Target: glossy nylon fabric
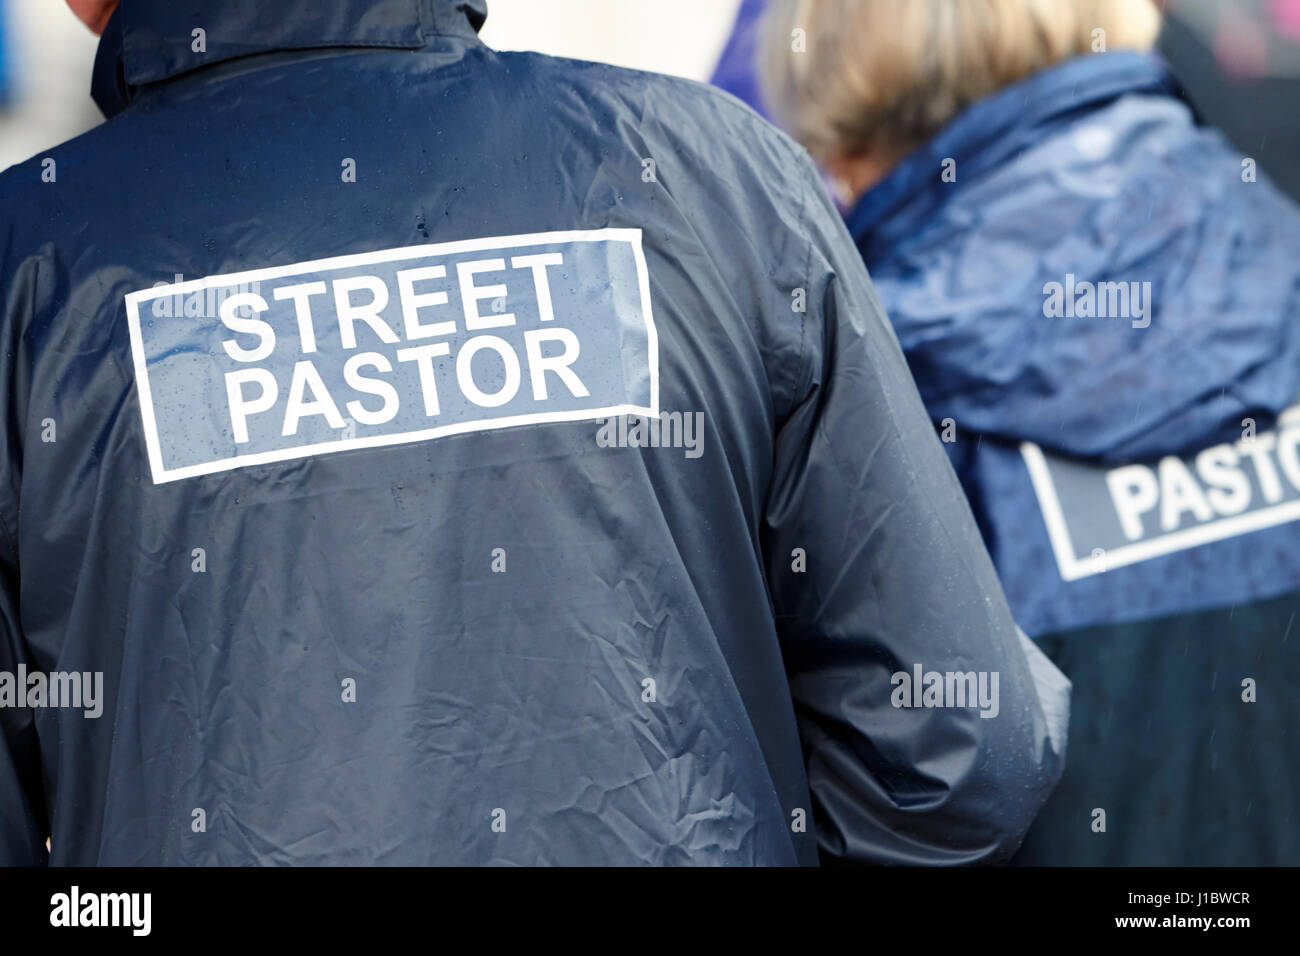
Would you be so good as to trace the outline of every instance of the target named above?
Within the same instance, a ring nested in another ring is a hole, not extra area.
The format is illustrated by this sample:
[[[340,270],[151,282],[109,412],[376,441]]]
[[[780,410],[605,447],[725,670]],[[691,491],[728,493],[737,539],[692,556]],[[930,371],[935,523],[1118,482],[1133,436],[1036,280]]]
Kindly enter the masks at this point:
[[[857,254],[804,155],[733,100],[699,84],[528,54],[495,54],[476,39],[482,4],[353,2],[304,18],[308,4],[125,1],[103,38],[94,88],[110,122],[53,151],[58,183],[41,182],[41,156],[0,175],[5,427],[0,668],[105,672],[104,716],[41,707],[0,709],[0,859],[40,864],[48,830],[57,864],[810,864],[819,861],[962,863],[1009,855],[1061,770],[1061,701],[1042,701],[977,530]],[[552,423],[319,455],[156,484],[150,478],[122,297],[156,283],[430,242],[604,227],[642,229],[658,341],[662,409],[703,414],[703,455],[693,460],[680,448],[599,447],[596,422]],[[999,717],[968,708],[893,708],[891,673],[925,668],[1000,673]],[[188,55],[192,22],[207,29],[209,62]],[[340,181],[342,159],[355,159],[356,182]]]
[[[1160,60],[1115,50],[1062,63],[974,104],[864,196],[846,216],[934,422],[955,422],[957,440],[946,445],[984,534],[1016,618],[1074,683],[1068,767],[1017,859],[1025,863],[1112,865],[1236,865],[1300,863],[1300,843],[1292,838],[1297,802],[1300,657],[1295,651],[1300,565],[1296,523],[1290,519],[1068,581],[1061,574],[1020,444],[1023,440],[1097,472],[1134,460],[1154,468],[1162,455],[1195,456],[1207,447],[1241,438],[1247,417],[1262,435],[1300,392],[1300,213],[1266,178],[1244,182],[1242,156],[1195,119]],[[1043,311],[1045,285],[1069,273],[1094,281],[1146,280],[1152,283],[1150,325],[1137,329],[1126,319],[1047,318]],[[746,4],[716,76],[743,94],[744,51],[763,3]],[[955,160],[955,183],[938,176],[945,159]],[[1097,517],[1065,501],[1080,526]],[[1242,700],[1247,678],[1257,683],[1254,703]],[[1104,833],[1093,828],[1098,808],[1109,814]]]

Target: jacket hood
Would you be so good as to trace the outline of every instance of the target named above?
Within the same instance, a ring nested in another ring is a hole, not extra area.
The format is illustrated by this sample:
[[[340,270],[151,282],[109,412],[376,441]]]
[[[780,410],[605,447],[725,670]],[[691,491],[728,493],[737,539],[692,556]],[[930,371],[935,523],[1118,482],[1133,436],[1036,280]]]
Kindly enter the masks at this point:
[[[1275,415],[1300,392],[1300,336],[1294,329],[1300,306],[1300,213],[1260,175],[1247,175],[1243,156],[1214,131],[1199,125],[1160,59],[1135,53],[1110,52],[1070,60],[976,103],[865,195],[846,218],[877,286],[934,420],[953,418],[958,428],[1012,440],[1029,440],[1070,455],[1113,461],[1183,452],[1241,434],[1243,417]],[[1120,313],[1099,318],[1105,300]]]
[[[107,117],[118,113],[130,103],[136,89],[224,61],[268,52],[336,47],[421,49],[430,37],[440,35],[475,36],[487,17],[486,0],[332,0],[328,4],[302,0],[122,0],[105,29],[97,51],[91,96]]]

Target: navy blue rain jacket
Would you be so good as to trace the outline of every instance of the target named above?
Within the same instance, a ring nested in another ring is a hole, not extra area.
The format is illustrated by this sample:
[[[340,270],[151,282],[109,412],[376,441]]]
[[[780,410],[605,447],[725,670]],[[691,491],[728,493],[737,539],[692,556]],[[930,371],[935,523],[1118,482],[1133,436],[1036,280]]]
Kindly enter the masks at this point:
[[[353,0],[328,4],[123,0],[102,38],[93,91],[109,122],[0,176],[0,374],[5,450],[0,466],[0,677],[11,674],[0,751],[0,861],[30,863],[74,864],[423,863],[962,863],[1010,854],[1060,772],[1064,711],[1034,683],[1053,671],[1022,646],[970,512],[857,254],[805,154],[730,98],[700,84],[529,54],[495,54],[476,38],[486,12],[480,0]]]
[[[1070,61],[973,106],[850,211],[847,219],[890,315],[933,420],[952,427],[950,449],[1017,619],[1076,684],[1070,766],[1018,859],[1033,863],[1197,865],[1300,864],[1300,709],[1296,619],[1300,603],[1300,343],[1300,211],[1216,131],[1198,125],[1159,60],[1119,51]],[[957,182],[945,183],[939,173],[950,158]]]
[[[1117,51],[1069,60],[972,105],[862,197],[845,215],[935,424],[966,488],[1016,619],[1074,682],[1067,771],[1018,857],[1022,862],[1104,864],[1300,864],[1300,646],[1300,409],[1291,410],[1300,394],[1300,211],[1216,131],[1199,125],[1175,81],[1155,57]],[[755,86],[728,79],[755,70],[748,53],[762,3],[747,3],[717,76],[742,95]]]

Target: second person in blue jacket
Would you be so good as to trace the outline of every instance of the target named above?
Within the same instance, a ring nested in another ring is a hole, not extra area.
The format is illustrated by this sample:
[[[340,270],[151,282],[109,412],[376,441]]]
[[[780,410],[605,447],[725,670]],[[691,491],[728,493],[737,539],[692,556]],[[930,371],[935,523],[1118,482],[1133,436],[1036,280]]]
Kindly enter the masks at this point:
[[[1300,390],[1300,211],[1217,132],[1199,125],[1163,64],[1149,53],[1159,28],[1158,12],[1144,0],[869,0],[807,0],[747,5],[718,75],[731,90],[755,97],[739,76],[762,74],[766,110],[813,153],[836,183],[853,239],[868,266],[929,410],[966,489],[1017,619],[1075,682],[1066,776],[1027,839],[1020,858],[1029,862],[1107,864],[1247,864],[1300,862],[1298,795],[1300,640],[1300,415],[1288,411]]]

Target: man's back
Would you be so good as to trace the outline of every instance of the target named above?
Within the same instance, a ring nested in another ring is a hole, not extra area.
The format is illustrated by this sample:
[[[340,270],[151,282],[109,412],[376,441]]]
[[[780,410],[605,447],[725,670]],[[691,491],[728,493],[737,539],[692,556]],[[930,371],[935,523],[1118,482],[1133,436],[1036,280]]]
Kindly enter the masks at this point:
[[[479,5],[433,0],[416,20],[401,3],[359,2],[353,27],[251,14],[188,24],[163,4],[130,4],[109,25],[96,74],[100,103],[130,107],[93,132],[0,177],[7,456],[4,479],[6,663],[32,671],[103,673],[102,716],[66,707],[9,712],[6,791],[4,853],[22,859],[51,826],[53,863],[813,863],[818,847],[851,858],[963,860],[1009,850],[1058,772],[1054,755],[1032,758],[1048,729],[986,557],[968,558],[977,536],[878,308],[807,162],[731,100],[690,83],[482,47],[473,34]],[[890,708],[890,673],[950,653],[961,621],[967,665],[1002,671],[1002,720],[944,715],[970,729],[956,779],[913,769],[945,744],[921,732],[937,717]],[[887,799],[857,793],[863,731],[875,723],[897,735],[869,765]],[[942,839],[912,817],[930,790],[957,795]],[[875,377],[837,402],[827,386],[837,367]],[[855,270],[838,279],[832,244]],[[1004,794],[986,780],[1011,764]],[[833,445],[851,419],[859,442]]]

